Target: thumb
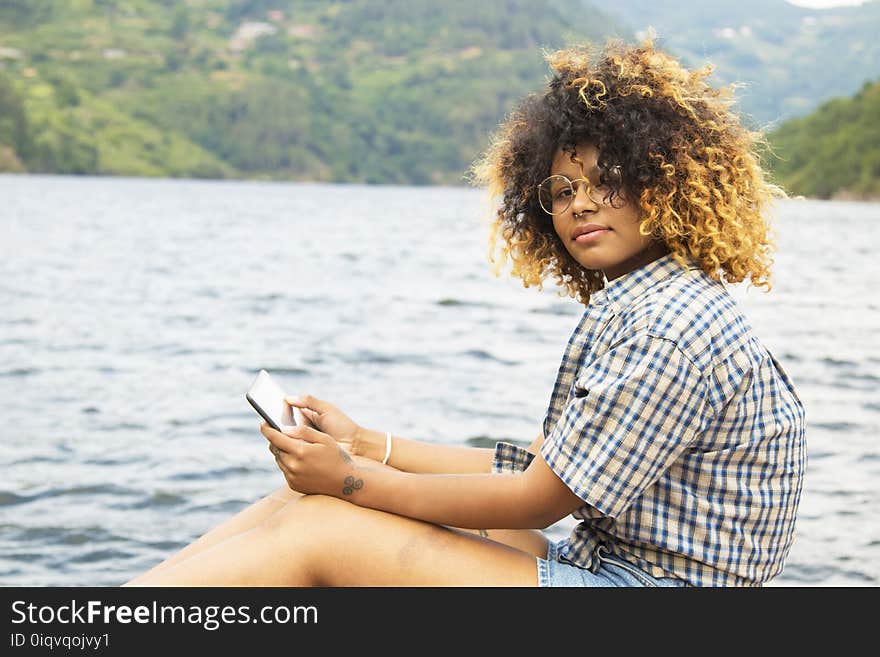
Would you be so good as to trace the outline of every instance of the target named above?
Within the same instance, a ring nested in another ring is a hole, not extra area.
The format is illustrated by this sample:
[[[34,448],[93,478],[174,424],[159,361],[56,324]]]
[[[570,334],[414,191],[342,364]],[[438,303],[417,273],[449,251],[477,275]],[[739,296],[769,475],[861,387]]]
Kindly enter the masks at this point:
[[[293,396],[285,397],[285,401],[292,406],[308,409],[323,413],[331,409],[332,405],[327,402],[310,395],[302,395],[300,396]]]
[[[304,424],[313,426],[320,429],[320,414],[310,409],[306,408],[299,409],[305,420]]]
[[[302,426],[297,428],[296,432],[296,437],[306,442],[324,444],[332,444],[335,446],[336,442],[332,437],[311,427]]]

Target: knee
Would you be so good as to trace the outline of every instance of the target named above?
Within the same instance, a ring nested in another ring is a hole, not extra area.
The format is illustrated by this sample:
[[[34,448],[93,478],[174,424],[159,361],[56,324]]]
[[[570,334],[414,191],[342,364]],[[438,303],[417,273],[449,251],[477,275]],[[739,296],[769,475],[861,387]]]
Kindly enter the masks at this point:
[[[304,495],[291,489],[288,485],[283,485],[272,492],[268,497],[272,500],[278,503],[284,504],[294,500],[300,499]]]
[[[300,504],[310,511],[319,511],[324,510],[349,508],[353,505],[350,502],[327,495],[317,494],[305,494],[300,499]]]
[[[293,530],[301,535],[306,526],[312,534],[321,526],[327,526],[332,515],[339,512],[344,506],[350,506],[350,503],[325,495],[302,495],[291,499],[278,510],[263,521],[261,529],[274,533],[282,533]]]
[[[339,522],[347,515],[356,511],[360,508],[347,501],[326,495],[310,494],[302,497],[297,501],[296,510],[297,516],[306,522],[310,522],[328,528],[339,526]]]

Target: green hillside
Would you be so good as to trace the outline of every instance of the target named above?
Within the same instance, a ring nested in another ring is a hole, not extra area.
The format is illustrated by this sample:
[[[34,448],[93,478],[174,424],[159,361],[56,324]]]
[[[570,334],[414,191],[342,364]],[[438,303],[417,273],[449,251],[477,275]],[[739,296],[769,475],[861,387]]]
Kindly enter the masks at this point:
[[[825,103],[809,116],[789,121],[767,136],[776,154],[769,161],[773,164],[776,177],[791,192],[809,197],[828,198],[880,199],[880,81],[866,84],[854,97],[834,99]]]
[[[655,25],[661,33],[657,43],[691,64],[715,63],[717,82],[743,82],[738,104],[746,120],[765,126],[812,110],[828,95],[851,95],[865,80],[880,77],[880,2],[813,13],[778,0],[728,0],[699,4],[654,0],[619,0],[604,13],[584,0],[339,0],[0,0],[0,171],[77,174],[268,179],[410,184],[462,184],[469,165],[486,145],[486,139],[517,100],[540,86],[548,73],[541,50],[616,36],[632,41],[636,30]],[[838,180],[855,162],[810,162],[808,151],[799,151],[787,125],[773,135],[790,159],[778,163],[777,173],[797,192],[823,195],[872,189],[877,177],[868,163],[839,185]],[[805,180],[824,167],[832,167],[835,173],[812,187]],[[864,140],[853,132],[845,143],[864,148]],[[828,154],[850,153],[839,143]]]
[[[593,10],[597,19],[574,32],[569,17],[584,8],[578,0],[558,0],[545,4],[537,21],[534,3],[524,0],[445,0],[354,0],[330,3],[311,0],[7,0],[0,5],[0,144],[0,169],[69,173],[264,178],[421,184],[461,184],[465,170],[485,144],[486,137],[517,99],[540,84],[547,71],[540,50],[626,32],[613,19]]]
[[[614,5],[618,14],[637,32],[654,27],[658,43],[694,67],[710,60],[715,68],[714,79],[723,84],[736,83],[741,85],[737,95],[742,112],[758,126],[777,125],[788,119],[809,113],[825,100],[854,94],[865,82],[880,76],[880,1],[875,0],[859,6],[843,6],[819,10],[792,5],[782,0],[713,0],[709,2],[682,2],[678,0],[619,0]]]

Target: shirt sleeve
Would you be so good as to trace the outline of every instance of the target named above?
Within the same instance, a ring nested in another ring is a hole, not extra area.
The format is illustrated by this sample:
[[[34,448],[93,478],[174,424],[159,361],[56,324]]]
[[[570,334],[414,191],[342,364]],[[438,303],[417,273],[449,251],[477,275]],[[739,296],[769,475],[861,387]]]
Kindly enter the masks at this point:
[[[499,441],[496,445],[492,465],[492,472],[501,474],[508,473],[519,473],[525,471],[528,466],[534,457],[534,455],[523,448],[513,444]]]
[[[541,453],[548,465],[575,494],[605,515],[614,518],[620,514],[651,485],[691,443],[703,425],[707,396],[707,384],[699,370],[673,341],[641,333],[619,344],[600,356],[578,375],[570,401],[542,446]]]

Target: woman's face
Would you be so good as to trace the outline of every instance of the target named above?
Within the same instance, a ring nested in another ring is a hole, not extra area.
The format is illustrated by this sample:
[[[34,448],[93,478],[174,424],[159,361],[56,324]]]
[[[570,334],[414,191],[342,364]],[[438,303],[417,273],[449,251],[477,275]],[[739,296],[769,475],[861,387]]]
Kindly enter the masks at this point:
[[[576,192],[568,208],[552,217],[555,231],[570,254],[579,264],[588,269],[602,271],[609,281],[659,258],[667,252],[665,245],[639,233],[639,209],[631,200],[624,197],[614,199],[613,203],[597,202],[590,198],[585,185],[581,184],[574,187]],[[577,145],[575,153],[558,150],[551,167],[550,175],[563,175],[573,182],[577,179],[598,180],[598,149],[590,144]],[[603,190],[592,194],[597,199],[605,195]]]

